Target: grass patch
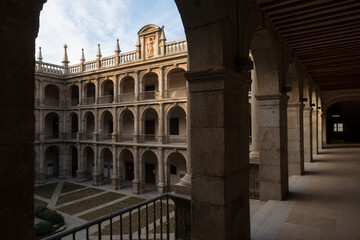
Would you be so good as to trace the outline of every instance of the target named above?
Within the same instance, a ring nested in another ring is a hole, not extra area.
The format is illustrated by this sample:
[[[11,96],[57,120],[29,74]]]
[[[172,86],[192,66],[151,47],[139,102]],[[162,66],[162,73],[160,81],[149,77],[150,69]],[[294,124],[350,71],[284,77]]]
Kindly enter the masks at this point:
[[[133,233],[138,231],[138,223],[139,215],[137,210],[134,210],[131,216],[131,225],[132,229],[131,230]],[[165,216],[167,212],[166,209],[166,205],[164,202],[162,205],[162,213],[160,210],[160,203],[156,203],[155,208],[155,218],[156,220],[160,219],[160,216]],[[129,234],[130,230],[130,220],[129,216],[122,218],[122,223],[121,221],[122,229],[122,234]],[[147,218],[149,226],[152,225],[153,227],[154,217],[154,206],[152,206],[154,205],[148,206],[148,213]],[[140,227],[141,229],[145,227],[146,225],[146,208],[145,208],[141,210],[140,211]],[[112,234],[119,235],[120,235],[120,220],[116,220],[118,221],[113,222],[112,230]],[[102,230],[102,234],[105,235],[110,235],[110,226],[108,225]],[[175,208],[173,205],[169,205],[169,213],[171,213]],[[140,233],[145,234],[146,234],[146,230],[144,230]],[[160,233],[160,230],[156,232]],[[174,227],[171,228],[174,230]],[[94,233],[95,235],[98,233]],[[163,225],[165,222],[164,220]],[[171,220],[170,223],[171,225]],[[149,233],[150,235],[150,230]]]
[[[98,193],[103,192],[103,190],[93,188],[89,188],[76,192],[72,193],[62,196],[59,197],[57,203],[57,205],[60,205],[69,202],[86,197],[94,195]]]
[[[36,208],[40,206],[47,206],[48,203],[37,199],[35,197],[34,199],[34,207]]]
[[[116,193],[111,192],[107,192],[107,193],[88,199],[66,206],[62,207],[58,209],[57,210],[73,215],[77,213],[82,212],[91,208],[93,208],[111,201],[115,200],[124,196],[124,195]]]
[[[138,198],[134,197],[130,197],[130,198],[124,200],[120,202],[118,202],[108,206],[94,211],[81,216],[79,217],[85,220],[92,220],[97,218],[111,213],[119,210],[133,205],[140,202],[144,201],[145,199]]]
[[[72,183],[66,182],[64,182],[63,185],[61,192],[61,193],[65,193],[80,189],[85,188],[85,186],[80,185]]]
[[[49,199],[53,196],[52,195],[56,188],[58,183],[50,183],[52,184],[48,184],[35,187],[34,194],[45,198]]]

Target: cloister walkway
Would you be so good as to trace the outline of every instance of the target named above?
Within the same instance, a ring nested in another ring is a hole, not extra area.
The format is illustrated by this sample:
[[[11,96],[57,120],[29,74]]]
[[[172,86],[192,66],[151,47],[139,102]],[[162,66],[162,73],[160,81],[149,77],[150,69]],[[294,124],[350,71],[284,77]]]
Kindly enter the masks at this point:
[[[314,162],[305,164],[306,175],[302,176],[292,176],[289,183],[290,193],[286,201],[268,201],[254,216],[251,220],[251,239],[309,239],[313,240],[318,239],[360,239],[360,145],[356,145],[348,146],[344,145],[323,149],[319,154],[314,157]]]

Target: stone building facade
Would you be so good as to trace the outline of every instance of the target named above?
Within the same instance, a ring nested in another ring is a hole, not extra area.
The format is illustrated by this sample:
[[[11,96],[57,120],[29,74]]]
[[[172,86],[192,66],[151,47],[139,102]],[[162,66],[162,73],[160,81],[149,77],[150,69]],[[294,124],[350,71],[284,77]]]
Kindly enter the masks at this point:
[[[146,25],[139,31],[135,51],[121,53],[118,40],[115,46],[115,55],[108,57],[102,57],[99,44],[96,61],[85,61],[84,51],[82,51],[80,64],[69,65],[65,44],[64,49],[64,57],[61,66],[42,62],[41,48],[36,62],[35,87],[35,182],[44,183],[49,175],[64,178],[74,177],[80,182],[92,180],[94,185],[111,184],[116,189],[132,187],[135,194],[156,188],[159,193],[172,190],[182,177],[186,176],[187,156],[187,89],[184,74],[187,69],[187,47],[185,39],[166,43],[164,28],[153,25]]]

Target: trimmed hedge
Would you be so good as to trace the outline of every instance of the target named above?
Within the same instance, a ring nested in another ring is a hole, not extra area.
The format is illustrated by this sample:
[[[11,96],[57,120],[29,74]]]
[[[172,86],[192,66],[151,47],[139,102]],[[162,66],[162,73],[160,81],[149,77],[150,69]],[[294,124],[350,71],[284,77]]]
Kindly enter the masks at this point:
[[[56,230],[65,224],[65,222],[63,216],[59,213],[44,206],[40,206],[35,209],[35,216],[48,222],[42,222],[35,225],[35,237],[43,236],[48,234]]]

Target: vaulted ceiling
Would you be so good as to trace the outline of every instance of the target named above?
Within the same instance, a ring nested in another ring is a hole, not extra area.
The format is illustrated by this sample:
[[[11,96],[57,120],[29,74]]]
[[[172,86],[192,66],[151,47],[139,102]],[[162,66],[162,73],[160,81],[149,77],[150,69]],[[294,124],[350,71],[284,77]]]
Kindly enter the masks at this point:
[[[266,13],[286,43],[304,65],[307,71],[319,87],[323,90],[349,89],[360,88],[360,0],[259,0],[259,7]]]

